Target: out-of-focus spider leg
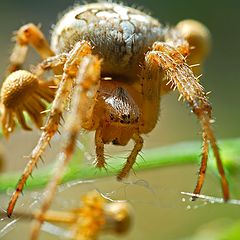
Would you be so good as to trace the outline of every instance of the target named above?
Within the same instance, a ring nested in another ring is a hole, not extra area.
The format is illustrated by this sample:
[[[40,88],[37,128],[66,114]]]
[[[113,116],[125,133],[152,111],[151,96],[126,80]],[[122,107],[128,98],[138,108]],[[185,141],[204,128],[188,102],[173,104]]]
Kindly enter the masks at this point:
[[[32,71],[35,75],[40,76],[46,71],[50,70],[54,70],[53,71],[55,74],[57,69],[58,71],[64,65],[67,60],[69,56],[69,54],[63,53],[58,55],[50,57],[49,57],[42,61],[42,62],[32,69]],[[62,74],[62,71],[61,72]]]
[[[120,181],[128,175],[130,170],[132,169],[132,167],[136,160],[136,158],[138,154],[141,150],[143,146],[143,140],[141,136],[137,134],[134,134],[132,138],[135,142],[134,148],[133,149],[130,155],[129,155],[125,164],[121,171],[119,172],[117,176],[117,180],[121,180]]]
[[[91,110],[92,107],[91,102],[94,101],[100,84],[100,61],[94,56],[86,56],[83,57],[79,67],[79,72],[76,79],[76,85],[74,89],[73,97],[71,107],[71,111],[66,122],[66,130],[64,135],[65,139],[62,151],[59,156],[58,163],[54,172],[53,177],[46,188],[45,194],[41,208],[36,220],[34,221],[33,226],[31,237],[32,240],[37,239],[44,216],[50,206],[57,189],[57,185],[60,183],[65,170],[67,165],[70,160],[75,148],[76,139],[80,130],[82,126],[82,118],[86,113],[85,111]],[[89,98],[89,102],[87,101]]]
[[[18,198],[23,189],[24,185],[30,174],[31,174],[41,155],[44,151],[51,139],[58,129],[58,127],[65,105],[74,83],[80,62],[83,56],[91,54],[91,47],[89,43],[85,41],[77,43],[74,48],[70,51],[68,59],[64,65],[63,73],[61,82],[59,84],[57,92],[54,100],[52,106],[50,113],[40,138],[36,146],[32,151],[30,155],[30,159],[17,185],[16,189],[11,198],[8,207],[7,212],[9,217],[11,216],[15,205]]]
[[[9,67],[7,71],[7,75],[17,70],[21,69],[21,67],[25,60],[28,48],[28,45],[31,45],[39,54],[42,58],[43,59],[47,58],[47,57],[55,55],[53,51],[51,49],[44,35],[39,28],[35,25],[31,23],[30,23],[23,26],[17,31],[16,32],[15,37],[14,35],[15,44],[14,48],[10,57],[10,63]]]
[[[202,86],[199,83],[188,65],[184,56],[187,56],[189,52],[189,46],[187,41],[182,38],[179,39],[176,42],[174,36],[176,32],[171,32],[169,38],[166,43],[161,42],[157,42],[153,44],[153,50],[147,53],[145,59],[147,65],[157,65],[163,70],[166,75],[168,79],[170,84],[172,84],[173,90],[178,89],[180,94],[189,104],[193,111],[196,115],[200,121],[202,128],[203,133],[206,134],[207,141],[209,141],[213,150],[221,180],[224,200],[227,201],[229,198],[229,190],[227,180],[225,176],[224,170],[222,162],[214,134],[211,125],[211,106],[204,91]]]

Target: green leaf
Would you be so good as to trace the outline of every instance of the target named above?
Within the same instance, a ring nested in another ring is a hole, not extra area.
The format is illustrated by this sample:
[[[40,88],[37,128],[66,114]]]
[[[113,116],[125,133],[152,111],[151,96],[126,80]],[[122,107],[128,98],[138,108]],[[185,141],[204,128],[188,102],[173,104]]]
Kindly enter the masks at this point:
[[[176,165],[199,163],[201,150],[201,142],[184,142],[169,146],[145,150],[142,155],[143,159],[138,156],[137,162],[134,166],[134,170],[136,171],[159,168],[167,166]],[[79,150],[77,150],[74,155],[64,175],[63,182],[79,179],[91,179],[113,175],[116,175],[123,165],[126,157],[118,156],[108,159],[107,171],[103,169],[101,170],[95,168],[95,166],[83,164],[83,153]],[[240,138],[235,139],[223,140],[218,143],[221,149],[221,153],[228,177],[234,176],[240,169]],[[43,188],[52,176],[53,163],[41,169],[34,171],[34,178],[28,180],[25,189]],[[0,175],[0,191],[4,192],[11,188],[15,188],[17,182],[22,172],[10,172]],[[213,170],[217,173],[216,167],[214,159],[210,156],[209,168]]]

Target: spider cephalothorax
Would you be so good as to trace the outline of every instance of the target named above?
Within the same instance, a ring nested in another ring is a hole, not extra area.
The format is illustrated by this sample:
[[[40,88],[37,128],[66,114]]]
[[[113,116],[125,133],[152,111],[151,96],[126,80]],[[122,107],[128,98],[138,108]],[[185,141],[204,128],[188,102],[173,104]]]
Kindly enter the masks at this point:
[[[1,94],[2,112],[2,126],[6,136],[12,131],[17,119],[24,129],[28,129],[22,112],[26,111],[39,128],[42,123],[42,116],[39,112],[45,112],[45,101],[51,102],[55,94],[46,123],[42,128],[42,135],[30,156],[30,160],[9,203],[8,214],[10,216],[26,181],[45,148],[57,130],[61,117],[66,105],[71,97],[71,110],[66,121],[65,145],[59,158],[59,165],[47,189],[48,193],[45,198],[41,210],[42,215],[48,209],[65,168],[72,155],[79,130],[84,129],[95,132],[96,158],[96,167],[105,167],[104,144],[111,143],[118,145],[126,145],[131,138],[135,144],[123,168],[116,177],[120,180],[127,176],[134,163],[139,152],[142,148],[143,142],[141,135],[148,133],[155,127],[158,119],[161,96],[175,89],[179,91],[180,97],[187,101],[192,110],[199,120],[202,128],[202,135],[203,143],[201,164],[198,181],[194,193],[200,193],[204,179],[207,164],[209,143],[212,147],[221,177],[224,200],[228,200],[229,196],[228,187],[214,134],[211,125],[211,107],[207,97],[197,78],[191,68],[196,66],[195,73],[200,73],[199,63],[204,60],[209,48],[209,32],[201,23],[191,20],[182,21],[175,27],[165,27],[155,19],[138,10],[113,3],[96,3],[76,7],[67,12],[59,21],[54,28],[50,47],[40,30],[33,24],[25,25],[18,30],[16,36],[16,44],[10,59],[9,75],[3,85]],[[32,45],[44,60],[35,67],[33,72],[20,71],[14,72],[23,64],[27,50],[27,45]],[[48,80],[43,83],[44,72],[52,70],[58,81]],[[37,236],[42,218],[39,217],[33,232],[32,239]],[[20,88],[14,86],[25,79]]]

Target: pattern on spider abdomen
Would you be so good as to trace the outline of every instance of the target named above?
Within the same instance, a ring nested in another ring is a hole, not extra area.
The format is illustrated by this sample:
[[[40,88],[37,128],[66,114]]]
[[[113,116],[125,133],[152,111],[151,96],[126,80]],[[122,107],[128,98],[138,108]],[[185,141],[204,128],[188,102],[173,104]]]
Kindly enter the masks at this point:
[[[90,41],[93,47],[94,45],[93,53],[99,55],[103,60],[102,69],[102,73],[122,75],[135,75],[136,72],[139,72],[139,63],[143,61],[144,55],[156,40],[162,40],[166,30],[158,21],[146,14],[135,9],[111,3],[105,3],[103,4],[90,4],[82,6],[77,6],[65,14],[57,24],[53,31],[51,44],[53,49],[56,53],[67,52],[71,50],[77,41],[84,39]]]

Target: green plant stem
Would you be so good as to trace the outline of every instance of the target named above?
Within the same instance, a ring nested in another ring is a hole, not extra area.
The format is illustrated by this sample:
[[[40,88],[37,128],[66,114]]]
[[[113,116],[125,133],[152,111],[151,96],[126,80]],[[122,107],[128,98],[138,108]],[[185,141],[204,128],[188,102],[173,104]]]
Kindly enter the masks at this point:
[[[169,146],[146,150],[141,154],[144,158],[138,158],[134,168],[135,171],[150,169],[154,169],[167,166],[199,163],[201,150],[201,142],[184,142]],[[79,150],[74,154],[73,158],[66,171],[62,182],[70,181],[78,179],[91,179],[113,175],[115,175],[122,167],[126,158],[120,157],[113,157],[108,160],[107,171],[96,169],[95,166],[83,164],[83,155]],[[240,171],[240,138],[234,139],[223,140],[218,143],[221,149],[221,153],[228,177],[232,176]],[[26,189],[43,188],[52,176],[52,170],[54,166],[52,164],[44,167],[38,170],[35,170],[32,178],[27,181]],[[10,172],[5,174],[0,175],[0,191],[4,192],[9,189],[14,188],[22,172]],[[209,168],[217,172],[214,159],[210,155]]]

